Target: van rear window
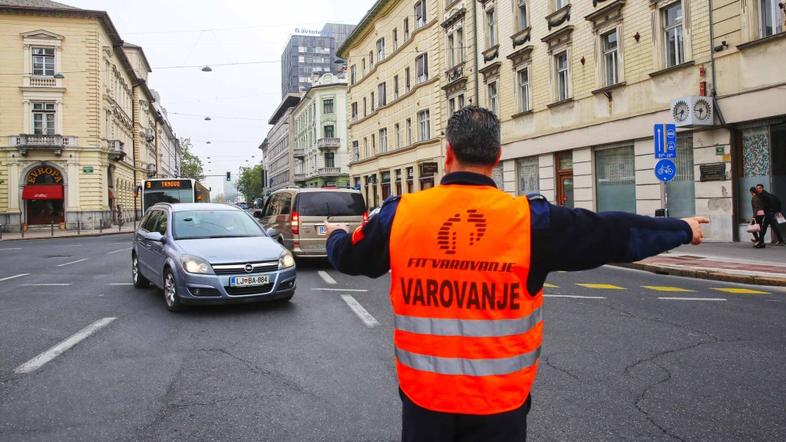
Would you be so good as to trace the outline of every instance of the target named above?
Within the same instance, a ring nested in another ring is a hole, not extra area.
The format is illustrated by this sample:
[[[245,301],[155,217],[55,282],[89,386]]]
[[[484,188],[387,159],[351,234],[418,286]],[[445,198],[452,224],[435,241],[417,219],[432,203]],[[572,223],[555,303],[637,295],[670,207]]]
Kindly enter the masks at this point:
[[[302,216],[357,216],[361,215],[367,210],[362,196],[358,193],[342,192],[300,192],[297,197],[297,212]]]

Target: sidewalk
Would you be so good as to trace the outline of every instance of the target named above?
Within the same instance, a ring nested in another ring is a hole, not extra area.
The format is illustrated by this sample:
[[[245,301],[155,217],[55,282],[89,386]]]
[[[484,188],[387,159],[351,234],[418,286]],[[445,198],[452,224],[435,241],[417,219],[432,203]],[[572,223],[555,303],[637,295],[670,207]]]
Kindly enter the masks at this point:
[[[20,232],[3,232],[0,241],[56,238],[83,237],[114,235],[134,232],[134,222],[124,224],[120,230],[117,225],[102,230],[98,229],[82,230],[78,232],[77,230],[60,230],[55,227],[53,233],[50,228],[41,229],[37,228],[24,232],[24,238]]]
[[[628,265],[631,267],[656,273],[741,283],[777,286],[786,286],[786,246],[773,246],[768,243],[765,249],[755,249],[750,243],[704,243],[698,246],[685,245],[666,253]]]

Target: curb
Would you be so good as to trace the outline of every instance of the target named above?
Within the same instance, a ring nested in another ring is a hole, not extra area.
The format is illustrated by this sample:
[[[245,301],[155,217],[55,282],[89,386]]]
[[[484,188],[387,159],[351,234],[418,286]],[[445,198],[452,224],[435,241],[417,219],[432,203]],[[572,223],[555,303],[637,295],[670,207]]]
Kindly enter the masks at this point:
[[[3,238],[0,243],[8,241],[23,241],[46,240],[64,239],[81,238],[94,237],[109,236],[127,234],[131,234],[135,231],[125,231],[121,232],[90,233],[75,235],[46,236],[40,237],[10,238]]]
[[[772,277],[726,273],[721,271],[703,270],[662,266],[642,263],[634,263],[612,264],[616,266],[624,267],[647,271],[655,274],[679,276],[710,280],[758,285],[777,286],[786,286],[786,277]]]

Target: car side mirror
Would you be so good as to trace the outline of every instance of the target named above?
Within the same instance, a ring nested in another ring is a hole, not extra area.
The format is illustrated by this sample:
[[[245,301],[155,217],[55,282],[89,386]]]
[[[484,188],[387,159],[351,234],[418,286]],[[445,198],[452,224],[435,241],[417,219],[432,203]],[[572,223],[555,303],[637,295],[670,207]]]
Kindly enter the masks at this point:
[[[265,232],[269,237],[274,238],[278,237],[279,236],[279,232],[274,228],[270,228],[265,231]]]
[[[165,242],[165,238],[161,233],[157,232],[148,232],[144,235],[147,240],[155,242],[159,242],[163,243]]]

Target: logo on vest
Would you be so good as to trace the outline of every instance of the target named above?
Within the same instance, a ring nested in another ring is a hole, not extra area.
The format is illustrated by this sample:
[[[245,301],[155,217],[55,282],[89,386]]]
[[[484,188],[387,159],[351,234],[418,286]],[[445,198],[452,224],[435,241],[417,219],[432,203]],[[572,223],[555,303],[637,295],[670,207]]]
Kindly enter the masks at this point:
[[[468,209],[463,217],[459,212],[445,221],[440,228],[437,237],[438,248],[449,255],[456,255],[459,242],[459,235],[465,237],[469,229],[468,245],[473,246],[481,240],[485,235],[488,225],[486,217],[475,209]]]

